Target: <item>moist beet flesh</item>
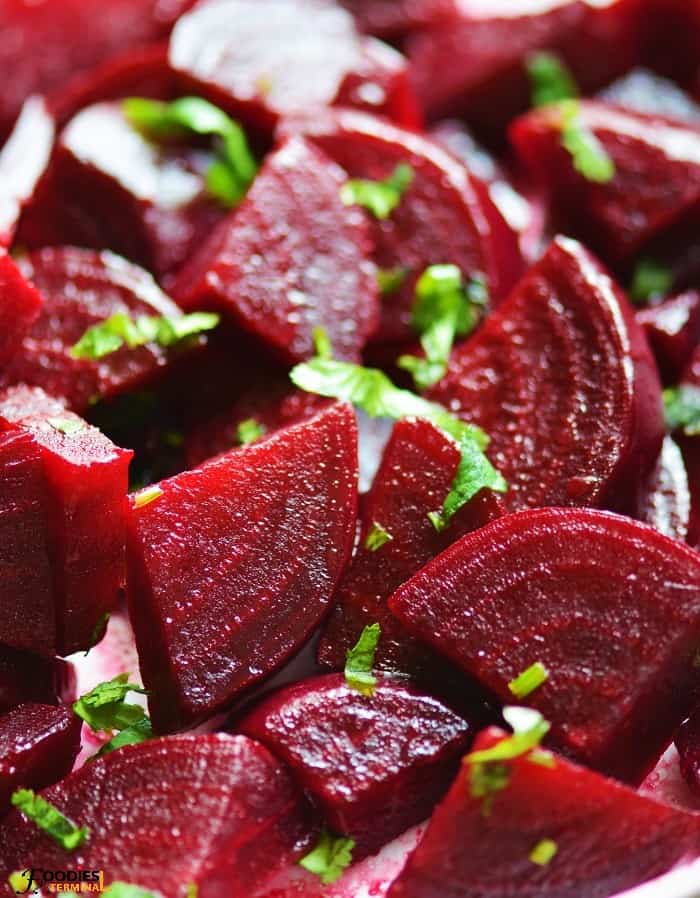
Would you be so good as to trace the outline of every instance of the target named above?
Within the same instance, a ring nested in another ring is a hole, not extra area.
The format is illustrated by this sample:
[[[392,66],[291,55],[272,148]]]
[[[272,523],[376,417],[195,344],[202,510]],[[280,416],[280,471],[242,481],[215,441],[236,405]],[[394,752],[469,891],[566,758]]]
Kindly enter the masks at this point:
[[[42,300],[35,288],[25,279],[12,258],[2,249],[0,253],[0,293],[2,300],[0,307],[0,375],[18,349],[19,345],[41,313]]]
[[[454,350],[446,377],[429,392],[430,397],[483,429],[492,437],[488,454],[510,484],[506,500],[510,508],[579,505],[608,507],[634,514],[638,509],[640,484],[656,462],[663,436],[660,387],[654,361],[626,298],[581,243],[559,236],[511,294],[473,337]]]
[[[185,898],[191,885],[197,886],[199,898],[249,898],[281,869],[304,855],[313,837],[308,806],[286,771],[263,746],[241,736],[216,735],[178,736],[125,747],[92,762],[41,794],[76,824],[90,829],[88,841],[71,855],[14,810],[0,826],[0,871],[4,882],[10,872],[30,868],[52,870],[74,869],[105,870],[105,885],[118,880],[135,884],[172,898]]]
[[[651,770],[693,703],[700,673],[694,664],[700,633],[700,554],[644,525],[611,513],[582,509],[541,509],[507,515],[456,542],[397,591],[388,602],[391,610],[411,632],[448,656],[506,703],[514,701],[508,684],[538,661],[550,672],[547,681],[524,699],[552,722],[551,743],[583,763],[636,784]]]
[[[700,342],[700,290],[687,290],[660,303],[638,311],[636,316],[638,322],[642,325],[653,352],[664,383],[673,384],[677,383],[691,359],[694,350]]]
[[[252,446],[233,451],[198,468],[160,483],[163,494],[150,504],[133,509],[131,518],[130,609],[153,721],[160,732],[193,725],[232,703],[241,692],[270,674],[306,642],[328,609],[330,598],[348,560],[355,534],[357,474],[356,424],[350,408],[336,404],[303,423],[291,427]]]
[[[668,435],[664,440],[662,450],[656,465],[643,490],[639,519],[651,525],[665,535],[682,542],[686,540],[688,533],[691,509],[691,500],[688,475],[680,448]]]
[[[689,718],[682,725],[677,732],[674,740],[679,756],[680,770],[685,780],[696,795],[700,795],[700,708],[696,708]]]
[[[525,755],[503,765],[509,778],[506,787],[492,795],[489,813],[484,813],[484,798],[472,796],[469,765],[465,765],[431,820],[426,833],[388,892],[388,898],[495,898],[506,894],[518,898],[605,898],[659,875],[696,849],[700,838],[700,815],[692,815],[654,801],[557,756],[552,756],[553,766],[542,766]],[[555,842],[556,854],[543,866],[530,861],[530,853],[544,840]],[[490,749],[505,736],[499,729],[490,729],[477,736],[474,751]]]
[[[240,732],[261,742],[286,763],[301,787],[314,800],[330,830],[352,837],[356,843],[353,858],[377,851],[381,846],[428,816],[451,782],[469,738],[469,724],[435,698],[415,691],[403,681],[381,676],[371,698],[349,688],[341,674],[332,674],[286,687],[259,704],[238,726]]]

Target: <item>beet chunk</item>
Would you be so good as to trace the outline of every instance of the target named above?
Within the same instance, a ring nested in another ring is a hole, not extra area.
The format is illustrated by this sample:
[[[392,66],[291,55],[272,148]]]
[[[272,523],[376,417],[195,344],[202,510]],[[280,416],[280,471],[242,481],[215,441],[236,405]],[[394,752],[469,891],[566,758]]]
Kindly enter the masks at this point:
[[[371,698],[351,689],[340,675],[332,674],[284,688],[261,703],[239,725],[240,732],[263,743],[289,766],[298,783],[319,807],[325,821],[332,831],[355,839],[354,859],[376,851],[385,843],[428,816],[451,782],[468,741],[468,723],[434,698],[415,691],[403,682],[380,677]]]
[[[21,273],[36,285],[44,300],[43,310],[27,337],[22,341],[13,360],[0,379],[6,384],[24,383],[41,387],[53,396],[60,397],[76,412],[81,413],[97,398],[108,399],[149,384],[181,351],[176,347],[169,351],[152,344],[132,349],[125,347],[100,359],[73,359],[70,350],[90,327],[119,312],[135,317],[142,315],[178,317],[182,312],[160,289],[148,273],[109,252],[97,252],[69,247],[56,247],[34,252],[20,260]]]
[[[685,721],[679,729],[675,737],[675,745],[678,750],[682,775],[690,787],[696,794],[700,794],[700,707],[692,713],[689,719]]]
[[[70,702],[75,699],[76,676],[72,663],[59,659],[49,659],[12,649],[5,646],[0,646],[0,714],[4,714],[25,703],[56,705],[59,701]]]
[[[21,342],[39,316],[42,308],[42,299],[36,290],[24,277],[13,260],[4,249],[0,249],[0,377],[11,358],[17,352]]]
[[[0,620],[0,643],[49,656],[67,654],[92,647],[96,627],[117,601],[125,579],[126,496],[128,467],[132,452],[116,448],[108,439],[39,389],[19,386],[0,393],[0,516],[3,577],[3,599]]]
[[[455,19],[457,15],[455,0],[342,0],[343,4],[355,17],[359,28],[364,32],[371,33],[383,38],[398,38],[415,29],[447,20],[448,21]]]
[[[161,732],[189,726],[230,705],[243,690],[278,669],[307,639],[321,620],[351,552],[355,529],[357,466],[356,427],[351,409],[337,404],[304,423],[290,427],[259,443],[233,452],[161,483],[162,496],[132,512],[130,610],[154,724]]]
[[[377,622],[381,624],[382,634],[375,656],[375,667],[387,671],[400,671],[430,681],[433,688],[440,678],[435,671],[444,671],[444,661],[431,650],[409,635],[388,610],[386,603],[392,593],[432,558],[465,533],[480,527],[503,512],[502,498],[487,490],[463,507],[446,530],[438,534],[427,515],[440,508],[453,482],[460,459],[459,448],[449,437],[426,421],[408,419],[395,425],[370,492],[364,496],[361,508],[361,537],[357,553],[336,594],[336,601],[321,641],[318,655],[320,663],[336,668],[343,668],[347,651],[357,642],[364,626]],[[364,544],[375,523],[384,528],[392,538],[374,552]]]
[[[682,454],[678,446],[670,437],[666,437],[657,463],[642,492],[640,519],[654,527],[665,535],[684,542],[688,533],[691,500],[687,473]]]
[[[291,139],[269,157],[239,209],[224,221],[173,285],[173,295],[184,308],[212,308],[226,312],[239,326],[255,335],[290,363],[300,361],[314,355],[313,331],[318,325],[327,329],[336,357],[355,360],[376,326],[378,314],[378,289],[369,257],[370,244],[363,216],[357,209],[344,207],[340,197],[344,174],[316,147],[298,138]]]
[[[637,320],[643,327],[665,383],[677,383],[691,359],[694,349],[700,342],[700,290],[688,290],[637,312]]]
[[[601,506],[637,513],[639,486],[656,462],[663,435],[660,387],[653,359],[626,298],[580,243],[557,237],[543,258],[528,273],[507,301],[493,313],[481,329],[453,353],[447,376],[430,391],[430,397],[486,430],[491,436],[489,455],[511,485],[506,500],[511,509],[549,505],[578,505]]]
[[[552,755],[550,766],[534,763],[527,754],[500,765],[508,783],[493,795],[489,814],[484,813],[484,798],[472,795],[471,764],[465,766],[431,820],[426,833],[388,893],[388,898],[480,898],[487,895],[511,895],[515,898],[604,898],[661,874],[697,848],[700,833],[699,818],[637,794],[630,789]],[[489,729],[476,738],[474,751],[489,750],[505,736],[499,729]],[[555,854],[545,863],[537,863],[530,858],[535,848],[552,841]]]
[[[578,122],[595,135],[615,165],[615,175],[608,183],[598,183],[588,180],[574,169],[571,156],[563,146],[561,138],[561,113],[556,106],[534,110],[511,125],[511,139],[520,158],[535,178],[548,188],[557,212],[571,233],[582,238],[612,264],[624,264],[653,238],[691,218],[695,223],[700,199],[700,131],[684,123],[665,118],[626,111],[597,101],[586,100],[579,103]]]
[[[514,700],[508,684],[538,661],[549,671],[548,680],[525,699],[552,721],[552,743],[588,765],[630,782],[640,782],[661,754],[692,702],[700,676],[693,664],[700,636],[700,555],[645,525],[609,513],[582,509],[541,509],[507,515],[458,541],[391,596],[389,608],[410,631],[439,649],[504,701]]]
[[[429,265],[451,262],[459,267],[466,278],[479,273],[485,277],[491,301],[496,304],[505,297],[521,273],[522,263],[516,237],[489,197],[486,187],[459,162],[432,140],[363,113],[346,110],[327,110],[311,116],[301,116],[283,123],[280,129],[281,134],[302,133],[336,161],[353,178],[380,180],[390,177],[398,165],[407,164],[413,169],[413,179],[388,219],[378,220],[368,215],[374,247],[374,260],[379,268],[404,270],[407,276],[400,288],[382,299],[382,320],[378,340],[401,341],[415,336],[410,322],[416,281]]]
[[[15,810],[0,825],[0,865],[6,877],[11,871],[28,868],[62,870],[76,858],[81,869],[105,870],[105,884],[123,880],[174,898],[185,898],[191,885],[198,886],[198,898],[250,898],[277,872],[303,855],[312,838],[308,808],[290,776],[265,748],[245,738],[220,734],[201,736],[188,735],[155,740],[117,750],[81,768],[60,783],[44,791],[42,796],[78,825],[89,828],[89,839],[71,856]]]
[[[39,789],[56,782],[69,773],[80,749],[81,721],[69,707],[37,704],[24,704],[0,717],[0,815],[10,809],[10,795],[19,787]]]

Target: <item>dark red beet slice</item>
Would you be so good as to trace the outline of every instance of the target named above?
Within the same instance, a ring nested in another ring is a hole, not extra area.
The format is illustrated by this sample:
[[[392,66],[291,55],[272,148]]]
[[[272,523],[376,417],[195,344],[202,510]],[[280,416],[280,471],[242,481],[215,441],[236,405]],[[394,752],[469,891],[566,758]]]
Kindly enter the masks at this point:
[[[25,703],[35,703],[57,705],[59,701],[70,702],[75,699],[76,675],[72,664],[61,659],[49,659],[1,646],[0,651],[0,714],[4,714]]]
[[[339,195],[345,178],[339,168],[313,145],[294,137],[269,156],[240,208],[223,222],[173,284],[173,295],[184,308],[212,308],[226,312],[241,328],[252,333],[289,362],[299,361],[314,355],[313,332],[318,325],[327,329],[336,357],[355,360],[376,326],[378,311],[377,284],[369,258],[369,237],[361,211],[344,206]]]
[[[89,828],[89,839],[71,855],[14,810],[0,826],[0,865],[6,878],[9,872],[30,867],[61,871],[77,863],[80,869],[105,870],[105,884],[123,880],[174,898],[185,898],[189,885],[197,886],[199,898],[250,898],[277,872],[303,855],[313,838],[307,805],[289,775],[264,747],[245,738],[220,734],[173,737],[126,747],[86,765],[60,783],[44,791],[41,795],[77,824]]]
[[[332,674],[286,687],[262,702],[237,726],[240,732],[263,743],[289,766],[298,783],[317,805],[331,831],[355,839],[354,859],[376,851],[385,843],[428,817],[452,780],[468,741],[469,727],[465,721],[436,699],[418,692],[398,680],[381,677],[371,698],[347,686],[342,675]]]
[[[388,898],[477,898],[507,894],[517,898],[603,898],[658,876],[697,849],[700,832],[699,817],[650,800],[619,784],[554,756],[553,767],[535,764],[525,755],[503,765],[509,777],[507,786],[494,794],[490,813],[484,815],[483,798],[471,795],[470,766],[465,766],[431,820],[426,833],[388,893]],[[534,849],[545,841],[555,842],[556,853],[546,864],[537,864],[529,858]],[[490,749],[505,735],[498,729],[489,729],[476,738],[474,751]]]
[[[579,243],[558,237],[543,257],[477,333],[454,352],[447,376],[431,390],[431,397],[486,430],[492,438],[489,454],[511,485],[505,500],[512,509],[548,505],[590,505],[637,512],[639,484],[654,465],[662,443],[663,427],[659,383],[654,362],[627,299],[589,253]]]
[[[510,133],[519,157],[535,177],[550,190],[557,211],[571,233],[584,239],[607,259],[617,263],[625,263],[653,238],[690,217],[694,222],[700,198],[700,130],[680,122],[626,111],[597,101],[580,102],[579,119],[582,125],[594,133],[615,165],[615,176],[608,183],[594,183],[575,171],[571,157],[561,142],[561,116],[557,107],[545,107],[531,112],[513,124]]]
[[[42,308],[42,299],[36,290],[24,277],[13,260],[4,249],[0,249],[0,332],[0,379],[9,361],[18,350],[23,339],[39,316]]]
[[[636,783],[651,769],[691,704],[700,673],[693,665],[700,631],[700,555],[647,526],[616,515],[585,509],[540,509],[508,515],[463,538],[427,566],[392,596],[388,605],[407,628],[445,654],[503,700],[514,700],[508,684],[538,660],[549,670],[549,679],[525,699],[552,721],[552,743],[588,765]]]
[[[0,718],[0,815],[10,809],[10,798],[15,789],[22,787],[38,790],[58,781],[69,773],[80,749],[81,721],[69,707],[38,704],[24,704]]]
[[[665,383],[677,383],[690,360],[695,347],[700,343],[700,290],[687,290],[660,303],[641,310],[637,314],[637,320],[643,327],[657,362],[660,372]]]
[[[657,464],[642,492],[640,520],[648,523],[667,536],[682,541],[687,538],[691,503],[687,473],[682,454],[678,446],[670,437],[666,437]]]
[[[456,18],[457,14],[455,0],[342,0],[344,6],[354,15],[359,28],[363,31],[384,38],[399,38],[412,30]]]
[[[679,729],[675,737],[675,745],[678,751],[680,767],[683,776],[690,787],[696,794],[700,794],[700,707],[692,713],[689,719],[685,721]]]
[[[344,666],[347,651],[357,642],[364,626],[377,622],[381,624],[382,634],[375,657],[375,667],[387,671],[401,671],[431,682],[434,688],[445,665],[432,651],[409,635],[389,612],[386,603],[389,596],[432,558],[465,533],[480,527],[503,512],[503,501],[494,493],[485,491],[462,509],[445,532],[438,533],[428,519],[428,514],[440,508],[452,484],[460,459],[458,447],[450,438],[424,420],[404,420],[395,425],[370,492],[364,496],[361,508],[361,536],[357,553],[336,594],[336,601],[321,641],[318,656],[321,663],[337,669]],[[393,538],[376,551],[366,548],[365,541],[375,523],[381,525]]]
[[[99,360],[73,359],[69,351],[88,328],[121,311],[133,316],[178,316],[182,312],[160,289],[148,273],[109,252],[100,253],[69,247],[43,249],[20,259],[20,270],[40,291],[44,300],[43,311],[26,338],[21,342],[13,359],[0,378],[4,383],[25,383],[41,387],[54,396],[62,397],[72,409],[81,413],[97,398],[110,399],[117,395],[149,384],[180,352],[177,348],[169,351],[153,345],[131,349],[125,347]]]
[[[155,725],[161,732],[189,726],[227,706],[245,689],[277,670],[307,639],[321,620],[349,557],[355,533],[357,465],[356,427],[351,409],[336,404],[308,421],[159,484],[163,495],[132,513],[130,608],[144,681],[150,691],[149,704]]]
[[[98,625],[115,604],[124,585],[128,466],[132,452],[115,447],[108,439],[39,389],[20,386],[8,389],[0,395],[0,470],[2,503],[0,509],[4,601],[0,624],[1,643],[45,655],[64,655],[93,646]]]
[[[282,124],[281,133],[303,133],[347,171],[351,178],[383,179],[389,177],[399,164],[406,163],[412,167],[415,177],[390,218],[383,221],[370,218],[375,261],[381,269],[406,269],[409,273],[401,288],[382,300],[382,320],[378,340],[401,341],[415,336],[410,324],[416,281],[427,266],[449,262],[458,265],[467,277],[479,272],[485,276],[492,303],[498,303],[508,293],[523,268],[515,234],[506,223],[488,196],[485,186],[470,174],[462,164],[431,140],[360,112],[327,110],[312,116],[302,116]]]

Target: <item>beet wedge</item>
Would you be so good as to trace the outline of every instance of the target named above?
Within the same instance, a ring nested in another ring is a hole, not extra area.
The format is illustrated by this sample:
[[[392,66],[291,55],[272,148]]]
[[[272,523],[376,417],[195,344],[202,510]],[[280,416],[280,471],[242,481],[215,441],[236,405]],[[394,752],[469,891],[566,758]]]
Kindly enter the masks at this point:
[[[221,734],[201,736],[188,735],[150,741],[118,750],[90,763],[41,795],[77,825],[89,828],[88,838],[76,852],[68,853],[15,810],[0,826],[0,865],[4,880],[10,872],[31,867],[41,870],[83,869],[104,870],[106,885],[117,880],[132,883],[172,898],[185,898],[197,886],[199,898],[251,898],[285,865],[294,863],[305,852],[313,838],[308,807],[289,775],[264,747],[242,737]]]
[[[692,704],[700,673],[694,664],[700,633],[700,554],[644,525],[610,513],[581,509],[541,509],[507,515],[458,541],[390,597],[389,608],[409,630],[442,652],[504,701],[513,701],[512,682],[538,661],[549,673],[547,680],[525,699],[552,722],[551,743],[581,762],[622,779],[637,783],[651,769]]]
[[[365,626],[378,621],[383,631],[375,656],[375,668],[386,671],[400,671],[429,682],[434,689],[446,668],[445,661],[406,632],[387,608],[388,597],[432,558],[465,533],[479,528],[504,512],[502,497],[486,490],[462,508],[446,531],[437,532],[427,515],[441,507],[454,479],[460,459],[459,449],[451,439],[427,421],[406,419],[395,425],[370,492],[364,496],[361,508],[361,530],[360,543],[353,561],[338,589],[334,606],[320,642],[318,656],[320,663],[338,669],[344,666],[347,651],[356,643]],[[373,531],[386,533],[386,541],[379,548],[367,547],[367,539]]]
[[[642,325],[657,362],[664,383],[674,384],[678,382],[691,359],[693,352],[700,342],[700,291],[692,289],[673,296],[660,303],[640,310],[636,315],[638,322]]]
[[[700,706],[690,716],[679,729],[674,740],[679,756],[680,769],[684,778],[695,794],[700,796]]]
[[[560,236],[473,338],[462,344],[453,354],[447,376],[430,391],[430,397],[483,428],[492,436],[488,454],[511,486],[506,499],[510,508],[571,505],[604,506],[633,513],[638,510],[640,485],[656,461],[663,437],[660,385],[651,354],[626,298],[582,245]]]
[[[411,316],[417,279],[429,265],[451,262],[459,267],[466,278],[479,274],[485,278],[491,301],[494,305],[506,296],[522,271],[522,263],[516,237],[491,200],[484,184],[472,176],[462,164],[431,140],[372,116],[349,110],[328,110],[312,115],[300,116],[281,124],[280,134],[302,133],[331,157],[354,179],[384,180],[390,177],[400,164],[409,165],[414,176],[389,218],[379,221],[368,213],[376,265],[383,270],[397,270],[405,274],[401,287],[382,298],[382,317],[378,340],[400,341],[412,338]]]
[[[120,312],[135,318],[141,315],[179,317],[182,311],[160,289],[146,271],[109,252],[99,252],[71,247],[50,247],[24,256],[20,262],[21,273],[36,285],[44,300],[42,312],[25,338],[19,341],[16,354],[0,378],[4,384],[23,383],[40,387],[54,396],[63,398],[74,411],[82,413],[98,398],[108,399],[150,384],[182,351],[177,345],[168,351],[154,344],[133,348],[124,347],[99,359],[74,358],[70,351],[88,329]]]
[[[507,895],[517,898],[605,898],[659,875],[697,851],[700,840],[700,817],[660,804],[617,783],[553,755],[541,757],[529,753],[504,762],[465,763],[448,794],[435,813],[424,836],[388,893],[388,898],[480,898]],[[502,730],[490,729],[477,736],[473,753],[491,750],[505,739]],[[488,776],[501,777],[486,806],[474,769]]]
[[[184,309],[209,308],[227,313],[237,325],[254,335],[287,362],[293,363],[314,356],[313,333],[315,327],[325,327],[338,357],[355,361],[378,323],[378,289],[369,257],[369,237],[361,211],[344,207],[339,194],[345,181],[342,171],[316,147],[295,137],[270,155],[241,206],[215,230],[210,239],[172,285],[173,295]]]
[[[700,195],[700,130],[670,119],[626,111],[598,101],[583,100],[578,103],[577,123],[595,135],[616,168],[614,177],[604,184],[588,180],[574,169],[572,158],[562,144],[561,110],[555,105],[532,111],[511,125],[510,136],[518,155],[534,177],[548,188],[557,211],[570,233],[583,239],[611,264],[619,265],[627,262],[651,240],[674,226],[679,227],[687,221],[696,222]]]
[[[304,423],[293,426],[259,443],[225,455],[199,468],[162,482],[157,500],[141,506],[137,495],[131,519],[131,562],[130,611],[154,725],[162,732],[190,726],[231,704],[240,693],[271,673],[304,644],[328,609],[330,598],[348,560],[355,534],[357,467],[356,426],[351,408],[336,404]]]
[[[687,473],[681,450],[671,437],[666,436],[656,467],[649,478],[643,491],[641,507],[640,519],[654,527],[665,535],[682,542],[687,538],[690,518],[691,500]]]
[[[330,830],[354,839],[353,859],[378,850],[382,845],[428,817],[453,778],[470,736],[468,723],[436,699],[416,691],[401,681],[380,676],[371,696],[364,695],[348,686],[341,674],[332,674],[286,687],[263,701],[236,727],[240,732],[262,743],[287,764],[298,783],[316,804]]]
[[[4,250],[0,249],[0,377],[41,312],[42,300],[35,288],[29,283],[18,269],[14,261]]]
[[[17,788],[41,789],[60,780],[70,772],[80,749],[81,721],[69,707],[37,704],[24,704],[0,717],[0,815],[10,810],[10,797]]]
[[[75,700],[76,674],[72,663],[59,659],[49,659],[0,645],[0,714],[4,714],[23,704],[30,703],[46,705],[57,705],[60,701],[69,702]]]

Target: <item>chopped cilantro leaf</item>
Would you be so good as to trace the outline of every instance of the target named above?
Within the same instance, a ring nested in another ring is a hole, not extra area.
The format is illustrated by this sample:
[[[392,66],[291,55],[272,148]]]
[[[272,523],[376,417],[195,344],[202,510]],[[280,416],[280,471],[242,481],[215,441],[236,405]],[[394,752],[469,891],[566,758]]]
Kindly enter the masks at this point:
[[[105,612],[100,618],[93,629],[91,636],[91,646],[85,653],[86,657],[88,655],[92,648],[100,642],[104,638],[111,616],[111,612]]]
[[[135,509],[142,508],[156,500],[163,495],[163,491],[158,485],[153,485],[142,490],[135,494],[133,500],[133,505]]]
[[[55,430],[69,437],[75,436],[86,428],[86,423],[80,420],[57,418],[53,417],[47,419],[47,423]]]
[[[371,697],[374,693],[376,685],[376,678],[372,673],[377,646],[381,635],[381,628],[378,622],[364,627],[359,639],[355,645],[347,653],[344,674],[347,685],[366,696]]]
[[[239,124],[214,105],[198,97],[184,97],[169,103],[142,98],[131,98],[123,101],[122,107],[127,120],[142,133],[154,140],[172,140],[191,134],[214,137],[217,158],[211,165],[206,175],[206,185],[209,193],[227,207],[234,207],[241,201],[257,173],[257,164],[250,150],[245,133]]]
[[[73,711],[96,732],[106,732],[131,726],[144,718],[145,713],[142,707],[138,705],[125,703],[125,698],[129,692],[145,694],[145,690],[136,684],[129,683],[129,673],[121,674],[109,681],[100,684],[84,695],[73,704]]]
[[[300,866],[319,877],[323,885],[329,885],[337,881],[352,861],[352,852],[356,842],[352,839],[333,835],[325,829],[313,850],[299,861]]]
[[[238,445],[244,446],[254,442],[262,437],[266,432],[264,427],[254,418],[249,418],[239,423],[236,430],[236,440]]]
[[[127,745],[138,744],[153,738],[153,732],[150,720],[144,713],[143,717],[132,725],[126,727],[119,732],[103,745],[90,760],[102,756]]]
[[[668,388],[663,391],[663,399],[667,426],[670,431],[681,429],[686,436],[700,436],[700,388],[690,384],[683,384],[677,387]]]
[[[611,181],[615,175],[615,166],[614,162],[594,133],[584,125],[580,113],[580,106],[577,100],[564,100],[559,105],[561,121],[562,144],[572,157],[574,168],[589,181],[602,184]]]
[[[407,268],[399,267],[391,269],[378,269],[376,273],[376,277],[381,296],[385,297],[393,294],[400,289],[410,272]]]
[[[400,163],[387,179],[378,181],[363,179],[350,180],[343,185],[340,195],[343,203],[348,206],[353,205],[359,205],[367,209],[379,220],[387,219],[399,204],[405,192],[413,181],[414,175],[413,169],[405,163]]]
[[[83,845],[89,836],[89,830],[85,827],[78,827],[55,807],[36,794],[30,789],[19,789],[13,793],[11,800],[12,805],[33,822],[62,848],[66,851],[71,852]]]
[[[634,272],[629,295],[633,302],[637,304],[642,304],[650,300],[664,296],[671,291],[674,279],[672,271],[667,267],[651,259],[642,259],[637,265]]]
[[[385,544],[394,538],[378,521],[373,523],[365,539],[364,545],[367,550],[374,552],[379,550]]]
[[[482,800],[481,811],[484,817],[490,816],[495,795],[506,788],[510,781],[510,768],[504,763],[492,763],[490,764],[475,764],[470,767],[469,774],[469,784],[471,797]]]
[[[533,848],[529,856],[531,862],[539,866],[547,866],[558,852],[558,846],[556,842],[550,839],[543,839]]]
[[[543,51],[535,53],[528,57],[526,64],[527,72],[530,79],[532,92],[532,106],[538,107],[577,97],[579,93],[577,85],[572,74],[560,57],[552,53]]]
[[[192,881],[187,887],[185,898],[198,898],[198,885]]]
[[[537,661],[525,670],[516,678],[508,684],[509,689],[514,696],[519,699],[523,699],[539,688],[548,679],[549,673],[547,669],[541,662]]]

